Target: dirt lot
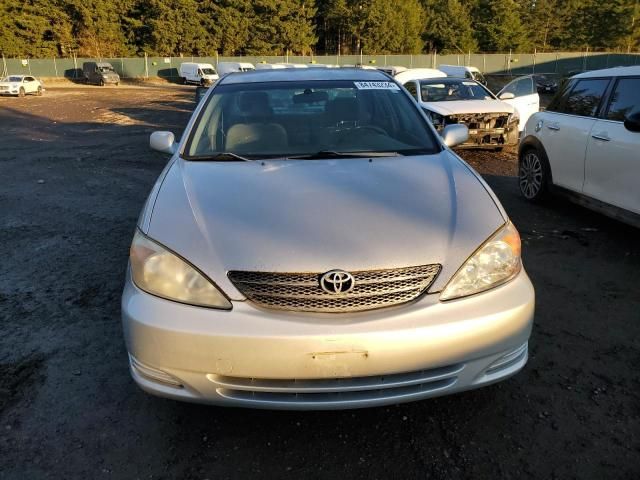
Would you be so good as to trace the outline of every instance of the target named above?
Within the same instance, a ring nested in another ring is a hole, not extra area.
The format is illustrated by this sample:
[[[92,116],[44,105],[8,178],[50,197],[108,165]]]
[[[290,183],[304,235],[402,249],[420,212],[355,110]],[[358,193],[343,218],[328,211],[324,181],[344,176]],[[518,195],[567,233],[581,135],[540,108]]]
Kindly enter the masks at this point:
[[[184,404],[147,396],[129,378],[119,316],[119,302],[129,244],[141,205],[167,158],[148,151],[148,133],[157,128],[181,131],[191,111],[192,88],[154,86],[150,87],[50,89],[44,97],[0,98],[0,475],[1,479],[188,478],[304,477],[429,478],[640,478],[640,231],[557,199],[544,206],[529,206],[517,194],[514,178],[514,154],[463,153],[487,178],[523,235],[525,264],[537,291],[537,311],[529,364],[520,374],[501,384],[458,395],[394,407],[342,412],[302,413],[235,410]]]

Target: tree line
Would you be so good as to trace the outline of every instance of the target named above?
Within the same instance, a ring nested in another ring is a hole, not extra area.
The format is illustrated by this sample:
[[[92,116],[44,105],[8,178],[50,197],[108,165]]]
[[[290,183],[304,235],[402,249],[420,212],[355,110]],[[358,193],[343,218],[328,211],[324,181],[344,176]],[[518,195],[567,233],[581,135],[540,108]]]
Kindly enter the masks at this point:
[[[115,57],[143,55],[175,56],[184,55],[207,56],[310,54],[390,54],[432,52],[451,53],[484,52],[541,52],[591,49],[631,52],[640,50],[640,0],[452,0],[23,0],[0,0],[0,52],[7,57],[45,57],[60,56]]]

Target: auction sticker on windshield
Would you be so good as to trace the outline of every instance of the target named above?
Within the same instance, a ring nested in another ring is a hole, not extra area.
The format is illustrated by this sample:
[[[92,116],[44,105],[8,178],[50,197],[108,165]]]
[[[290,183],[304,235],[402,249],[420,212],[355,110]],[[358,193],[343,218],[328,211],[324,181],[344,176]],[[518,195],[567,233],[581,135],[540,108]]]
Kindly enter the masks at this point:
[[[354,82],[355,86],[360,90],[382,89],[383,90],[400,90],[400,87],[396,84],[392,82],[362,81],[364,82]]]

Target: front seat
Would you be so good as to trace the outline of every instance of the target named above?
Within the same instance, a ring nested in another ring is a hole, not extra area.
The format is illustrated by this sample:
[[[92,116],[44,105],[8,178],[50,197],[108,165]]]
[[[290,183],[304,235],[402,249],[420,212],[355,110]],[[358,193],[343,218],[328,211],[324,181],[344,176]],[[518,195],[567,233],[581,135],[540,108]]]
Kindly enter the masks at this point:
[[[237,153],[257,154],[266,153],[286,153],[288,145],[288,140],[286,131],[282,125],[273,122],[273,111],[269,104],[269,98],[266,92],[244,92],[239,96],[238,106],[244,122],[235,124],[230,127],[226,135],[225,150]]]

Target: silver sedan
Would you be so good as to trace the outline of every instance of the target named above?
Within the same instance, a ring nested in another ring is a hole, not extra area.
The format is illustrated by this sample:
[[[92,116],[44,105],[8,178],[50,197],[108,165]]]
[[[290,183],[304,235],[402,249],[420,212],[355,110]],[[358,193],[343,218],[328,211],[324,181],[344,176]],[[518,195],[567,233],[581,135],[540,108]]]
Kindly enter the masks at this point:
[[[155,132],[150,146],[172,155],[142,210],[132,243],[128,272],[122,299],[122,315],[131,373],[137,384],[149,393],[179,400],[242,407],[281,409],[336,409],[366,407],[411,401],[472,389],[503,380],[524,368],[534,313],[534,291],[521,263],[519,234],[491,190],[449,147],[465,141],[468,134],[463,125],[449,125],[439,137],[410,95],[392,79],[379,71],[358,69],[263,70],[225,76],[207,94],[194,113],[179,143],[170,132]]]

